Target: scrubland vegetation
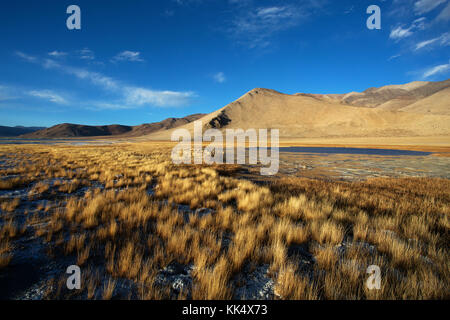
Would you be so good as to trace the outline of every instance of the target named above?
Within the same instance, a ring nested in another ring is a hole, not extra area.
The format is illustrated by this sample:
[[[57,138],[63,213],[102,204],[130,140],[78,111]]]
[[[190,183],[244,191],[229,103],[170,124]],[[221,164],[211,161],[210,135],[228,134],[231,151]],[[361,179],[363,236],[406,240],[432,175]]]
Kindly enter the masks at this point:
[[[20,252],[19,241],[25,238],[45,244],[50,259],[69,259],[83,270],[82,290],[69,291],[65,287],[66,273],[62,270],[60,275],[48,280],[47,299],[109,299],[116,298],[120,280],[129,284],[129,299],[236,299],[236,291],[248,281],[246,275],[260,266],[268,266],[267,275],[273,282],[273,299],[448,299],[450,274],[449,253],[450,206],[450,180],[422,178],[395,179],[379,178],[360,182],[325,181],[302,178],[276,177],[266,184],[257,184],[239,177],[240,166],[178,166],[171,164],[169,144],[148,143],[90,147],[56,146],[0,146],[0,275],[13,267],[14,256]],[[157,281],[159,272],[174,262],[192,266],[192,288],[181,288],[175,295],[172,286]],[[368,265],[378,265],[382,270],[380,290],[368,290],[365,285]],[[7,193],[16,189],[20,195]]]

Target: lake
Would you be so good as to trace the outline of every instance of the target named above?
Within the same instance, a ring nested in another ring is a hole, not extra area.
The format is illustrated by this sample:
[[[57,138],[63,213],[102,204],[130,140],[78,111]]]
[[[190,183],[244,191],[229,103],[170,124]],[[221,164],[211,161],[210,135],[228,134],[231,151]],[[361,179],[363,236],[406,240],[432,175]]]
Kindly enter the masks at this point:
[[[431,152],[413,151],[407,150],[385,149],[356,148],[336,147],[280,147],[279,150],[281,152],[300,153],[321,154],[340,154],[363,155],[369,155],[392,156],[424,156],[431,155]]]

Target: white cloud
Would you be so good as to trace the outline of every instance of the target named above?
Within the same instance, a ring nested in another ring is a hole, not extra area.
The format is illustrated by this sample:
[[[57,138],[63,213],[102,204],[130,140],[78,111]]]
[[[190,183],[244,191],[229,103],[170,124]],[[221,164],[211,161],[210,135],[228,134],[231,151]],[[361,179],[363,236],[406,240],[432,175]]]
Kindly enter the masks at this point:
[[[94,84],[104,87],[106,89],[111,90],[115,90],[119,88],[119,82],[114,79],[110,77],[101,74],[97,72],[94,72],[83,69],[68,67],[64,69],[70,74],[74,75],[80,79],[84,79],[88,80]]]
[[[388,61],[390,61],[398,58],[402,55],[400,54],[395,54],[397,55],[393,55],[388,58]]]
[[[134,107],[132,106],[127,105],[124,103],[113,103],[98,101],[91,102],[93,101],[85,103],[85,105],[86,109],[95,110],[120,110],[131,109]]]
[[[115,101],[106,103],[102,102],[94,103],[98,108],[121,109],[131,108],[143,106],[173,107],[186,105],[190,103],[196,94],[190,91],[181,91],[155,90],[139,87],[128,86],[120,81],[97,72],[94,72],[86,69],[69,66],[51,59],[46,59],[40,60],[36,58],[32,61],[41,64],[43,68],[57,70],[66,74],[71,75],[79,79],[88,81],[93,84],[118,95],[120,97]],[[42,98],[53,99],[53,102],[62,102],[63,97],[59,97],[51,92],[45,91],[46,92],[33,91],[34,95]]]
[[[229,29],[230,34],[240,42],[251,48],[260,47],[267,47],[270,43],[270,38],[276,33],[293,27],[294,26],[298,25],[307,14],[303,9],[299,7],[286,5],[287,6],[279,6],[252,8],[246,8],[239,14],[237,14],[233,20]]]
[[[348,14],[353,12],[355,7],[353,4],[352,6],[345,10],[344,13],[344,14]]]
[[[415,49],[415,51],[419,50],[423,48],[428,47],[432,45],[436,45],[437,44],[441,46],[449,46],[450,44],[450,33],[448,32],[447,32],[438,37],[420,42],[416,44]]]
[[[121,52],[114,57],[113,56],[112,61],[126,61],[137,62],[141,62],[145,61],[140,57],[140,52],[135,52],[126,50],[126,51]]]
[[[435,39],[432,39],[424,41],[417,43],[415,49],[416,51],[420,49],[428,46],[436,42],[437,40],[438,42],[438,38],[433,38]]]
[[[60,57],[65,56],[68,54],[65,52],[60,51],[54,50],[56,51],[52,51],[48,53],[49,56],[56,57]]]
[[[434,75],[444,73],[450,70],[450,63],[446,63],[448,64],[444,64],[432,67],[424,71],[423,76],[424,78],[428,78]]]
[[[194,4],[200,4],[204,1],[202,0],[174,0],[178,5],[182,5],[186,6]]]
[[[229,3],[233,5],[240,6],[245,6],[249,5],[254,1],[252,0],[228,0]]]
[[[27,93],[29,94],[29,95],[47,100],[54,103],[61,104],[67,104],[67,101],[61,95],[57,94],[50,90],[34,90]]]
[[[412,35],[414,31],[419,30],[423,30],[425,27],[425,22],[426,18],[422,17],[417,19],[408,27],[398,26],[392,29],[389,37],[395,40],[399,40],[408,37]]]
[[[226,80],[225,74],[223,72],[219,72],[214,75],[213,76],[214,81],[218,82],[219,83],[224,83]]]
[[[161,107],[171,107],[187,105],[195,95],[193,92],[186,92],[164,91],[160,91],[134,87],[129,87],[125,89],[126,95],[126,100],[127,104],[142,106],[143,105],[153,105]]]
[[[93,60],[95,59],[95,55],[93,51],[88,48],[84,48],[84,49],[78,51],[80,59],[87,60]]]
[[[416,1],[414,5],[414,10],[416,13],[416,14],[420,15],[431,11],[438,7],[439,5],[447,1],[448,0],[418,0],[420,1]]]
[[[29,62],[37,62],[37,58],[33,56],[26,54],[20,51],[16,51],[16,55],[25,60]]]
[[[120,85],[116,80],[110,77],[101,74],[97,72],[93,72],[85,69],[68,66],[59,63],[51,59],[45,59],[42,64],[44,68],[51,69],[56,69],[67,74],[72,75],[78,78],[83,80],[87,80],[96,85],[102,86],[104,88],[108,90],[115,90],[119,89]]]
[[[404,28],[400,26],[398,26],[392,30],[389,37],[392,39],[399,39],[408,37],[412,35],[413,33],[411,30],[411,28]]]

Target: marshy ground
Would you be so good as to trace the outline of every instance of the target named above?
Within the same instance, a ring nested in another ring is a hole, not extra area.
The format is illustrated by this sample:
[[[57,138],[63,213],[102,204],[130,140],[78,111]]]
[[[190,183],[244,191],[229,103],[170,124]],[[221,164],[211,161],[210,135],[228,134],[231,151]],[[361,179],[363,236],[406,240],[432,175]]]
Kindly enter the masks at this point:
[[[101,146],[45,145],[0,145],[0,299],[448,299],[450,282],[449,243],[450,215],[450,184],[447,158],[410,158],[407,175],[389,173],[389,165],[380,166],[381,175],[373,179],[370,173],[376,163],[392,163],[384,159],[368,158],[369,163],[351,157],[306,155],[303,160],[288,154],[281,155],[280,175],[261,181],[252,172],[255,168],[235,165],[217,166],[174,165],[169,157],[173,144],[152,142]],[[80,266],[82,274],[81,290],[66,289],[66,268],[74,264]],[[372,264],[381,268],[381,290],[370,290],[366,287],[367,269]],[[422,168],[421,177],[413,177],[414,168]],[[401,160],[397,159],[398,167],[405,167]],[[354,167],[362,172],[355,177]],[[340,175],[339,167],[348,170]]]

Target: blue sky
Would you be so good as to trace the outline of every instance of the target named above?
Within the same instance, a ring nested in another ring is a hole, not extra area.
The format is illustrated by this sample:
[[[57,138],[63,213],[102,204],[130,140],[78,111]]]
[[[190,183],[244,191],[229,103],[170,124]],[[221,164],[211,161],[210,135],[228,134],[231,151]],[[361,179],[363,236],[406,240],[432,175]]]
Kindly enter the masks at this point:
[[[0,2],[0,125],[49,126],[65,122],[99,125],[116,123],[134,125],[201,112],[208,113],[226,105],[255,87],[271,88],[286,93],[342,93],[365,90],[370,87],[404,83],[416,80],[446,80],[450,73],[450,0],[296,0],[288,1],[244,0],[134,0],[124,1],[88,0],[51,0],[30,1],[17,0]],[[68,30],[66,26],[66,7],[76,3],[81,9],[81,30]],[[368,5],[378,5],[381,9],[381,30],[369,30],[366,26]]]

